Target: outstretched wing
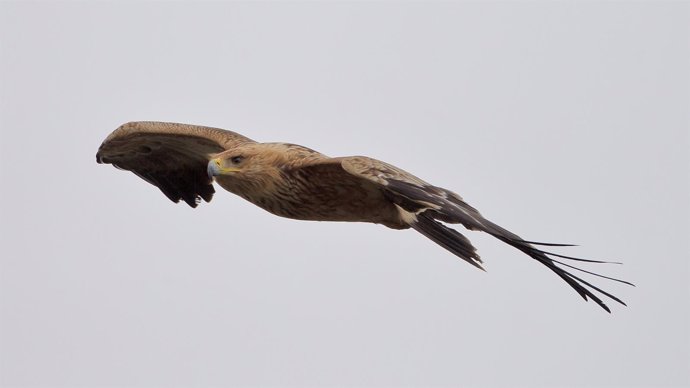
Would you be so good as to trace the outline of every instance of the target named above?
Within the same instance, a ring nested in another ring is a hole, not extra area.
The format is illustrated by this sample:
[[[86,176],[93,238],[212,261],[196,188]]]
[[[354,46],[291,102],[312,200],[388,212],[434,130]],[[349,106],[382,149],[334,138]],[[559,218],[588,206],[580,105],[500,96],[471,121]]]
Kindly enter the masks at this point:
[[[193,125],[159,122],[130,122],[119,127],[106,138],[99,148],[96,157],[98,163],[112,164],[117,168],[131,171],[144,180],[156,186],[171,200],[177,203],[182,198],[190,207],[196,207],[200,200],[210,201],[214,193],[212,181],[207,174],[207,163],[212,155],[237,146],[254,141],[237,133],[221,129]]]
[[[451,223],[459,223],[471,230],[483,231],[516,248],[546,266],[566,282],[586,300],[590,298],[609,313],[610,310],[595,291],[625,305],[620,299],[584,280],[563,268],[565,267],[600,277],[631,285],[631,283],[590,272],[556,260],[549,256],[579,261],[601,263],[602,261],[588,260],[555,254],[538,249],[534,245],[564,246],[568,244],[557,244],[537,243],[526,240],[484,218],[476,209],[469,205],[458,195],[450,191],[430,184],[394,166],[366,157],[351,157],[340,160],[343,167],[349,173],[380,184],[393,201],[407,214],[411,227],[463,259],[480,268],[481,261],[468,239],[456,231],[443,225],[440,221]]]
[[[409,173],[395,166],[371,158],[360,156],[340,158],[342,168],[351,174],[378,184],[383,188],[386,195],[409,219],[409,225],[425,236],[474,266],[483,270],[481,265],[482,261],[475,248],[467,238],[456,230],[449,228],[434,219],[454,223],[459,222],[449,217],[443,217],[440,210],[451,201],[464,203],[460,197],[456,194],[432,185]],[[469,229],[475,230],[468,222],[465,226]],[[477,211],[465,204],[472,211]]]

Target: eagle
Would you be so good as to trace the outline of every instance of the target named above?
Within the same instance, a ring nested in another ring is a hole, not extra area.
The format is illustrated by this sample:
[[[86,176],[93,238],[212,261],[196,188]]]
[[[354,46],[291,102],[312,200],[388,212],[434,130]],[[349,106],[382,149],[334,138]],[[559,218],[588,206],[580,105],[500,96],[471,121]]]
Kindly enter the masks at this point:
[[[277,216],[300,220],[366,222],[380,224],[393,229],[414,229],[458,257],[483,270],[481,258],[468,238],[446,224],[460,224],[470,231],[482,231],[515,248],[547,267],[576,291],[585,300],[591,299],[607,312],[611,312],[601,295],[626,306],[622,300],[581,278],[568,270],[574,270],[629,285],[634,285],[629,282],[588,271],[567,263],[563,260],[596,263],[612,263],[607,261],[583,259],[549,252],[539,248],[545,246],[573,246],[569,244],[544,243],[526,240],[483,217],[480,212],[452,191],[433,185],[393,165],[366,156],[330,157],[303,146],[286,143],[261,143],[234,132],[218,128],[176,123],[141,121],[123,124],[110,134],[99,147],[96,157],[97,163],[111,164],[117,168],[130,171],[156,187],[175,203],[182,200],[194,209],[202,201],[210,202],[215,192],[212,182]]]

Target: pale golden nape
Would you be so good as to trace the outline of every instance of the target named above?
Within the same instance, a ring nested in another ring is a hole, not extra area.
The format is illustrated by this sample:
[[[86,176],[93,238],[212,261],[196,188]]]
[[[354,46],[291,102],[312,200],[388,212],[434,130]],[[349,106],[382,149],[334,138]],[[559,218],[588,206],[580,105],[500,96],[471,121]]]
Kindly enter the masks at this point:
[[[154,122],[134,122],[123,125],[108,136],[98,150],[97,161],[128,170],[157,187],[173,202],[183,201],[195,208],[201,200],[209,202],[215,191],[212,184],[214,180],[223,188],[278,216],[302,220],[327,221],[351,221],[377,223],[396,229],[412,228],[460,258],[481,269],[481,260],[474,247],[466,237],[441,223],[460,224],[470,230],[483,231],[516,248],[547,267],[567,283],[586,300],[591,299],[609,313],[609,308],[595,292],[624,305],[620,299],[566,270],[571,269],[599,277],[631,285],[631,283],[590,272],[555,259],[595,263],[606,263],[602,261],[581,259],[544,251],[535,246],[568,246],[564,244],[537,243],[525,240],[488,220],[455,193],[428,183],[403,170],[384,162],[362,156],[331,158],[305,147],[283,143],[258,143],[237,133],[216,128],[182,124]]]

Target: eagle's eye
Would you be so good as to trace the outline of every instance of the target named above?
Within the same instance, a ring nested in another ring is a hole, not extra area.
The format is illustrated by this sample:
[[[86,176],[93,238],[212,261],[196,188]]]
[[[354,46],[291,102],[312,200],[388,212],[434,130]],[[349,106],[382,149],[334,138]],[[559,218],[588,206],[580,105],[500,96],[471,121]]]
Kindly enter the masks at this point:
[[[244,158],[243,156],[234,156],[230,158],[230,161],[234,164],[238,164],[242,162]]]

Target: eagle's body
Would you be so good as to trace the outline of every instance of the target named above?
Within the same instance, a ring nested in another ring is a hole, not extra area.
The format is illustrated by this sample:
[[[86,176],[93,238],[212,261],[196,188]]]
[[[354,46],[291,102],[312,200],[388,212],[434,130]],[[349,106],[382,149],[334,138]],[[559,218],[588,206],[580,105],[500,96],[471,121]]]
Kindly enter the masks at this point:
[[[378,223],[394,229],[412,228],[476,267],[481,268],[481,260],[469,240],[455,230],[445,226],[440,222],[460,224],[471,230],[483,231],[516,248],[548,267],[571,286],[585,299],[590,298],[606,310],[610,311],[593,290],[624,304],[621,300],[576,276],[556,264],[609,279],[629,283],[588,272],[558,261],[547,255],[578,261],[598,262],[549,253],[538,249],[533,245],[555,245],[527,241],[488,220],[456,194],[448,190],[434,186],[395,166],[364,156],[332,158],[300,145],[281,143],[258,143],[237,133],[220,129],[181,124],[154,122],[134,122],[123,125],[106,138],[96,155],[98,163],[110,163],[119,168],[129,170],[160,189],[172,201],[177,202],[181,199],[194,208],[201,200],[210,201],[214,193],[213,180],[225,189],[278,216],[302,220],[325,221],[348,221]]]
[[[238,185],[236,181],[227,177],[217,177],[216,182],[225,189],[242,197],[256,205],[276,215],[292,219],[316,221],[335,221],[368,222],[383,224],[390,227],[398,229],[410,227],[400,220],[399,212],[395,207],[373,183],[354,178],[338,180],[338,186],[329,185],[319,177],[312,177],[300,169],[282,171],[280,184],[268,184],[265,191],[244,191],[242,185]],[[334,165],[323,168],[334,170],[339,167]]]
[[[410,228],[400,220],[398,211],[375,183],[346,173],[342,166],[345,158],[331,158],[310,149],[298,145],[279,143],[266,143],[241,147],[244,153],[255,151],[264,153],[271,163],[263,164],[260,173],[252,174],[245,179],[235,176],[219,175],[214,178],[221,187],[276,215],[292,219],[318,221],[346,221],[379,223],[396,229]]]

